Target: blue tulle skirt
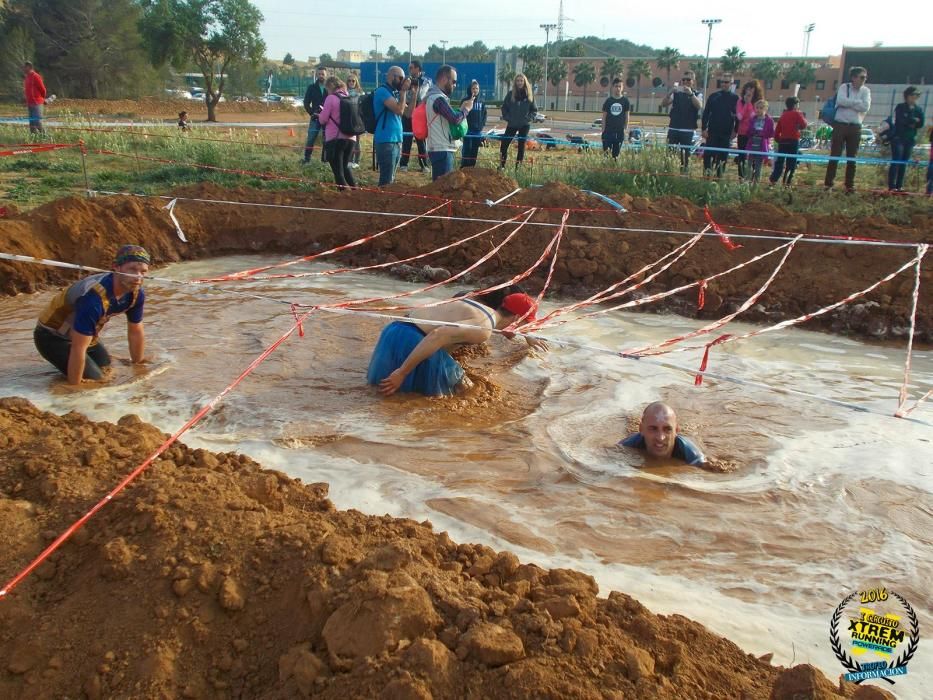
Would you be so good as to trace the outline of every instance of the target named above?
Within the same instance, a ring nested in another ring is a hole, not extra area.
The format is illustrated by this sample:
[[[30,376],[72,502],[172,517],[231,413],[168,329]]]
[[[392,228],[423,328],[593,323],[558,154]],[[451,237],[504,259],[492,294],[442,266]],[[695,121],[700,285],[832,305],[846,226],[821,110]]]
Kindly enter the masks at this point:
[[[368,371],[367,380],[369,384],[376,385],[401,366],[411,352],[425,336],[421,329],[411,323],[396,320],[384,328],[373,352]],[[452,395],[464,376],[463,368],[445,350],[439,350],[421,363],[405,378],[400,388],[400,392],[415,392],[430,396]]]

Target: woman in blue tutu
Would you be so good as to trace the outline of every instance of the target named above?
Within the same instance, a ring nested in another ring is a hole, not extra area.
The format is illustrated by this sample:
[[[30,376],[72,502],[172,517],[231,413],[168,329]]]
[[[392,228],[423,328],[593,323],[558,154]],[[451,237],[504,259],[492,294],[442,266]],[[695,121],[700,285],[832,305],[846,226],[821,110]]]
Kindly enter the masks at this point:
[[[367,378],[369,384],[378,386],[381,393],[386,396],[399,392],[415,392],[431,396],[453,394],[464,378],[464,369],[450,356],[450,351],[462,345],[481,344],[489,339],[494,329],[502,330],[523,316],[522,322],[535,320],[536,303],[526,294],[514,293],[506,296],[495,309],[473,299],[464,299],[440,306],[413,310],[405,320],[391,322],[382,332],[372,355]],[[463,325],[442,326],[418,321],[438,321]]]

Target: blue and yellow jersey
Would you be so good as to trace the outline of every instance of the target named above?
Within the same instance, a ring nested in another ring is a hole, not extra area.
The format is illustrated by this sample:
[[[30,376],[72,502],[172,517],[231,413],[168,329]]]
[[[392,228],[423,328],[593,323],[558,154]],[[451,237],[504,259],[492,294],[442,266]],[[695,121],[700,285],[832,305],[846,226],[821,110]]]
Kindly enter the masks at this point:
[[[93,337],[92,344],[97,342],[99,334],[106,323],[114,316],[125,313],[129,322],[138,323],[142,322],[145,295],[142,289],[130,292],[117,299],[114,294],[114,273],[100,273],[83,279],[60,291],[54,296],[39,317],[38,324],[55,334],[67,339],[72,329],[79,334]]]

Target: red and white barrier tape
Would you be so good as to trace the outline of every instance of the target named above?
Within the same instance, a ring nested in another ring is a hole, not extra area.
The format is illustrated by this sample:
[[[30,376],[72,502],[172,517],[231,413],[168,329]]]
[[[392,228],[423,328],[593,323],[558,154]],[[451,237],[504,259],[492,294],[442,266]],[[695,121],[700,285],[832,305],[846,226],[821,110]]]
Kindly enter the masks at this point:
[[[0,157],[6,157],[35,154],[36,153],[45,152],[77,147],[77,144],[53,144],[31,145],[25,144],[17,147],[0,149]]]
[[[246,367],[233,382],[207,403],[153,453],[89,510],[71,525],[49,545],[29,564],[11,579],[0,591],[0,601],[26,578],[91,518],[112,500],[143,472],[162,454],[184,434],[210,412],[236,387],[297,330],[301,329],[301,324],[312,312],[308,311],[295,321],[294,325],[269,346]]]

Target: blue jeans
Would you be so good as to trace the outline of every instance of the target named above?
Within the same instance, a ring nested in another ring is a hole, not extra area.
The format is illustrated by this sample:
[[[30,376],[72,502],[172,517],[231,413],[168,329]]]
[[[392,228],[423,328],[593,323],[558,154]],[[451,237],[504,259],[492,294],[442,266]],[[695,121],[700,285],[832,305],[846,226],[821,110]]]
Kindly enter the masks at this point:
[[[309,162],[318,136],[323,130],[318,118],[312,118],[310,121],[307,133],[304,155],[304,162]],[[323,147],[322,149],[322,157],[323,155]]]
[[[385,186],[393,182],[400,157],[401,146],[400,142],[386,142],[374,144],[377,163],[379,171],[379,187]]]
[[[463,140],[461,163],[461,168],[475,167],[479,148],[483,138],[481,132],[475,132],[469,131]]]
[[[454,152],[450,151],[443,151],[439,152],[429,152],[428,155],[431,162],[432,170],[432,180],[436,180],[442,176],[452,171],[454,166]]]
[[[891,142],[891,157],[892,161],[910,161],[912,151],[914,146],[914,142],[904,139],[894,138]],[[905,162],[893,163],[889,166],[888,179],[888,188],[891,190],[898,190],[902,189],[907,166]]]
[[[42,122],[43,114],[43,105],[28,105],[29,123],[30,132],[42,132],[43,130]]]
[[[933,194],[933,159],[932,157],[928,165],[926,180],[927,180],[926,189],[926,194],[929,195]]]

